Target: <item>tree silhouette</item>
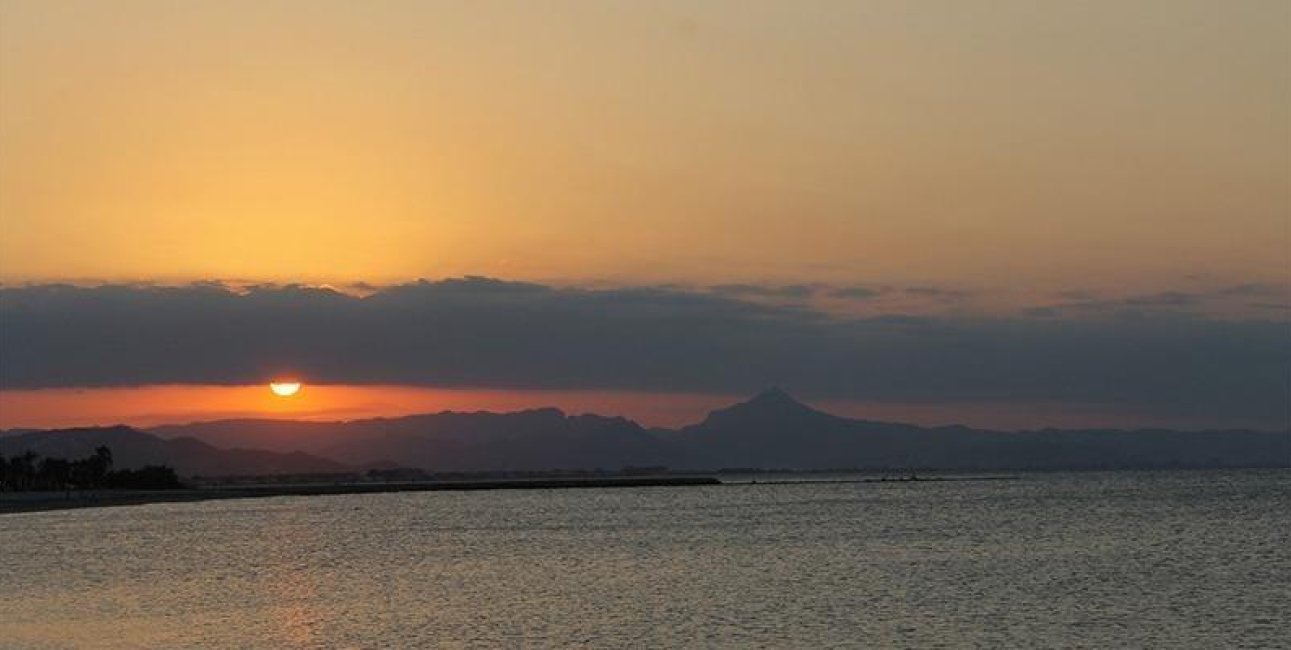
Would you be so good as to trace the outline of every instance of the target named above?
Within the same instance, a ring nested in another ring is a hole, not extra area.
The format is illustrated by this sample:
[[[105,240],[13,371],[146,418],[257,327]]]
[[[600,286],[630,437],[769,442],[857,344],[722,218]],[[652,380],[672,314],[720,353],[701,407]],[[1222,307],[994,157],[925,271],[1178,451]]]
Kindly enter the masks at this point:
[[[113,454],[107,446],[100,446],[95,449],[93,455],[81,459],[43,458],[28,449],[24,454],[7,459],[0,454],[0,491],[19,491],[88,489],[103,488],[144,489],[171,489],[183,487],[173,469],[166,466],[147,466],[137,470],[124,469],[113,471]]]

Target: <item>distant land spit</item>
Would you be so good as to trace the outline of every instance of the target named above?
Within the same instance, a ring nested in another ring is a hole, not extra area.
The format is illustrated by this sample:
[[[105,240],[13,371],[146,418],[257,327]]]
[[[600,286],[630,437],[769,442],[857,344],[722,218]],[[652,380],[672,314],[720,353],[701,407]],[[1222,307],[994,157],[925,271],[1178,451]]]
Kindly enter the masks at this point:
[[[305,496],[438,491],[519,490],[550,489],[671,487],[711,485],[721,485],[717,478],[692,476],[655,476],[651,477],[617,477],[526,479],[394,483],[352,483],[292,485],[271,485],[228,487],[211,487],[175,490],[105,490],[86,492],[0,493],[0,514],[75,508],[138,505],[148,503],[189,502],[222,499],[260,498],[280,496]]]

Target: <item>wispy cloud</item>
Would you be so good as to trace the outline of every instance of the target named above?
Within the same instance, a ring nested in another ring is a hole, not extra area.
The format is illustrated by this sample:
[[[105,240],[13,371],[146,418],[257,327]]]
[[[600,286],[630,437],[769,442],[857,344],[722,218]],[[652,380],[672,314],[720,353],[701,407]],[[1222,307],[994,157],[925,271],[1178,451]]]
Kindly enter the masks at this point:
[[[1267,283],[1249,283],[1200,289],[1193,288],[1124,295],[1110,295],[1078,290],[1058,292],[1056,302],[1027,308],[1023,313],[1034,316],[1047,317],[1057,315],[1084,316],[1138,317],[1155,314],[1189,315],[1202,318],[1220,315],[1253,315],[1262,311],[1275,310],[1291,301],[1291,287]]]
[[[709,287],[710,291],[717,294],[734,296],[800,299],[810,298],[822,289],[825,285],[813,284],[771,285],[739,284],[725,284]]]
[[[835,287],[830,289],[828,293],[830,297],[843,299],[856,300],[869,300],[877,298],[892,290],[886,287],[875,287],[864,285],[848,285],[850,286]]]

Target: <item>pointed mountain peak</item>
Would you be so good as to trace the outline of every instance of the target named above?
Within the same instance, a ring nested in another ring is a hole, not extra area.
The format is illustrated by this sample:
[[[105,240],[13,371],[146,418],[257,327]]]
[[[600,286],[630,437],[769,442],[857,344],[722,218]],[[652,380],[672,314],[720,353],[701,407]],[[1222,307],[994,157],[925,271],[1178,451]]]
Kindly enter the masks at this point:
[[[806,415],[824,415],[797,400],[779,387],[774,387],[760,393],[748,400],[710,413],[709,420],[717,419],[728,420],[733,418],[757,420],[774,419]]]
[[[756,395],[742,404],[749,405],[790,405],[808,408],[781,388],[776,385]]]

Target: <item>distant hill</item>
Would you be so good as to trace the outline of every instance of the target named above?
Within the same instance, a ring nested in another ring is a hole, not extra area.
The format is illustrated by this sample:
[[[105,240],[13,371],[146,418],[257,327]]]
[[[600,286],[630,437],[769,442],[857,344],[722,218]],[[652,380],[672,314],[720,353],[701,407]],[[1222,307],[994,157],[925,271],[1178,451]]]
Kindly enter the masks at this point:
[[[166,439],[125,426],[113,426],[30,432],[0,437],[0,454],[15,456],[30,450],[44,457],[77,458],[91,455],[97,446],[108,446],[113,453],[114,466],[120,469],[136,469],[145,465],[167,465],[183,476],[219,476],[330,473],[352,471],[352,467],[336,461],[315,457],[302,452],[280,453],[250,449],[222,449],[189,437]]]
[[[149,430],[160,437],[189,436],[217,446],[257,447],[277,451],[302,451],[355,465],[391,464],[446,471],[602,468],[617,469],[627,465],[670,465],[684,461],[676,447],[626,418],[594,415],[571,416],[552,408],[500,414],[485,412],[463,413],[456,412],[326,423],[271,420],[232,420],[159,427]]]
[[[843,418],[816,411],[775,388],[742,403],[712,413],[701,423],[683,428],[673,436],[689,459],[712,466],[818,468],[862,467],[867,468],[1026,469],[1088,469],[1194,467],[1291,467],[1291,432],[1216,431],[1210,432],[1186,432],[1162,430],[1057,430],[1007,432],[973,429],[960,426],[928,428],[912,425]]]
[[[162,426],[143,432],[120,428],[27,433],[0,439],[0,451],[48,438],[47,445],[66,436],[78,440],[114,432],[133,441],[124,457],[163,458],[185,474],[303,473],[357,467],[413,467],[436,471],[616,469],[626,466],[665,466],[676,469],[762,468],[791,469],[863,468],[868,469],[932,468],[958,470],[1160,468],[1179,467],[1291,467],[1291,432],[1218,431],[1190,432],[1159,430],[1056,430],[1005,432],[955,426],[933,428],[839,417],[813,409],[777,388],[711,414],[699,423],[676,430],[646,429],[626,418],[595,415],[568,415],[556,409],[537,409],[511,413],[455,412],[337,422],[315,422],[246,419]],[[95,445],[85,442],[68,455],[81,455]]]

